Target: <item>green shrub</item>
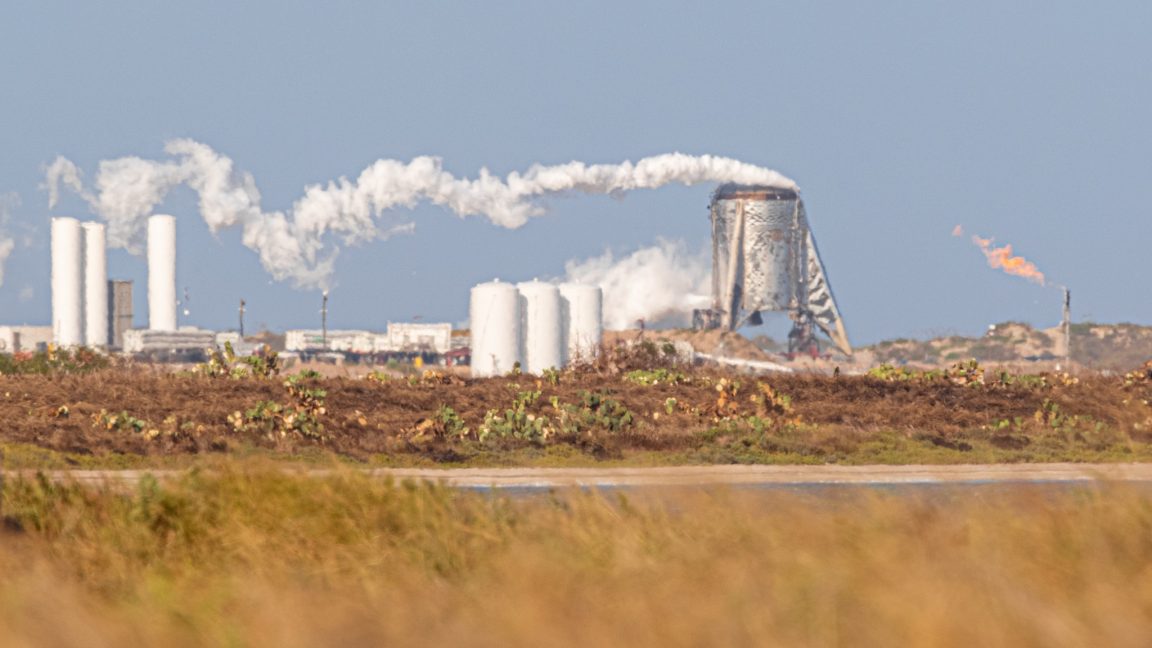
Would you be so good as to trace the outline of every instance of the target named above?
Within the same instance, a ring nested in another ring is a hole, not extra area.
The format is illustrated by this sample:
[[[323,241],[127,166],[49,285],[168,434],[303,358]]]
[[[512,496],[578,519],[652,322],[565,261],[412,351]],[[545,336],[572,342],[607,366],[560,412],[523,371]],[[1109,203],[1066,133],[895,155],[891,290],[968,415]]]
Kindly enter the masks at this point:
[[[681,371],[665,368],[656,368],[654,369],[641,369],[630,371],[623,376],[624,380],[631,383],[648,386],[661,384],[676,385],[690,382],[690,378]]]
[[[112,365],[111,359],[107,356],[87,347],[72,349],[59,349],[51,344],[47,351],[29,352],[19,352],[12,354],[0,354],[0,374],[22,375],[64,373],[86,373],[107,368]]]

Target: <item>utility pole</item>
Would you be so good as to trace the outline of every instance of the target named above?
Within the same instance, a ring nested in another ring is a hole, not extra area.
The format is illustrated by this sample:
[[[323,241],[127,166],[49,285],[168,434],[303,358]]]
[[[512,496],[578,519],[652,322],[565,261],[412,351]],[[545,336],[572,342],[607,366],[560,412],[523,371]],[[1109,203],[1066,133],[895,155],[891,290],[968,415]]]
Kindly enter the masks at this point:
[[[327,336],[327,322],[326,324],[328,298],[329,294],[326,288],[322,293],[322,308],[321,312],[322,318],[322,347],[325,351],[328,349]]]
[[[1065,362],[1066,370],[1071,368],[1071,358],[1072,354],[1071,345],[1070,316],[1070,289],[1064,286],[1064,302],[1063,307],[1062,330],[1064,341]]]
[[[241,340],[243,340],[244,334],[244,321],[245,309],[246,303],[244,299],[240,299],[239,306],[239,332]]]

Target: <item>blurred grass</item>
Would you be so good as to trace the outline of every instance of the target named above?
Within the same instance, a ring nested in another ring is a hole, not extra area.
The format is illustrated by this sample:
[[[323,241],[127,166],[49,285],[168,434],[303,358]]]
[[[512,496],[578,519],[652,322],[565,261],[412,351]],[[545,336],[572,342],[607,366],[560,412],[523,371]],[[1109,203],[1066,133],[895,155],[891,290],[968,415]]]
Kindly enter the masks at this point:
[[[0,643],[7,646],[254,645],[542,645],[1137,646],[1152,636],[1152,496],[1131,486],[980,488],[910,491],[835,489],[816,491],[663,491],[626,497],[575,491],[516,500],[429,485],[379,481],[350,470],[319,478],[285,472],[282,465],[228,461],[166,482],[146,480],[130,491],[56,483],[43,479],[7,480],[0,503]]]

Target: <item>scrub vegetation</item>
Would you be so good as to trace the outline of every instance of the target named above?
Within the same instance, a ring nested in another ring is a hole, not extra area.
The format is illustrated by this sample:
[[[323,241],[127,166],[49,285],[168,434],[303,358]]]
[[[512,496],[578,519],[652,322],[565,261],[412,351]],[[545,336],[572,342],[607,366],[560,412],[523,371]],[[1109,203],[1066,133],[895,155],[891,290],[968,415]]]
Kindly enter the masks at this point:
[[[881,365],[861,376],[779,375],[764,377],[717,373],[680,366],[659,345],[642,345],[608,352],[596,363],[537,377],[518,373],[473,381],[435,370],[400,377],[377,371],[362,379],[326,378],[311,370],[285,374],[275,355],[238,359],[225,350],[203,365],[175,373],[144,365],[99,366],[95,360],[37,363],[38,370],[0,373],[0,467],[27,468],[184,466],[206,455],[265,456],[307,461],[336,459],[350,463],[386,466],[444,466],[753,463],[832,463],[849,464],[1152,461],[1152,368],[1111,375],[1025,374],[988,370],[971,360],[933,371]]]

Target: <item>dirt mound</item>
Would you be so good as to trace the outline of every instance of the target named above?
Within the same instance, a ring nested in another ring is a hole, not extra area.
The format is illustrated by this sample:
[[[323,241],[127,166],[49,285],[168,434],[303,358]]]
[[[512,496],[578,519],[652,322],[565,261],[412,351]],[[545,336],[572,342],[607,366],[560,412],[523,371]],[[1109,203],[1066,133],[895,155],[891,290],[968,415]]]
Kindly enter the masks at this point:
[[[662,341],[683,342],[690,344],[696,352],[727,357],[754,360],[772,360],[771,356],[763,351],[740,333],[718,329],[698,331],[690,329],[642,330],[606,331],[604,335],[604,345],[614,345],[621,342],[644,340],[658,343]]]
[[[1062,329],[1058,328],[1036,329],[1027,324],[1018,322],[1002,322],[991,327],[980,337],[948,336],[926,340],[912,339],[888,340],[857,349],[857,361],[872,364],[887,363],[925,367],[941,367],[972,358],[986,364],[1027,364],[1032,372],[1068,363],[1064,360],[1067,352]],[[1152,355],[1152,327],[1129,324],[1075,323],[1070,328],[1071,357],[1072,365],[1091,369],[1121,371],[1138,365]]]

